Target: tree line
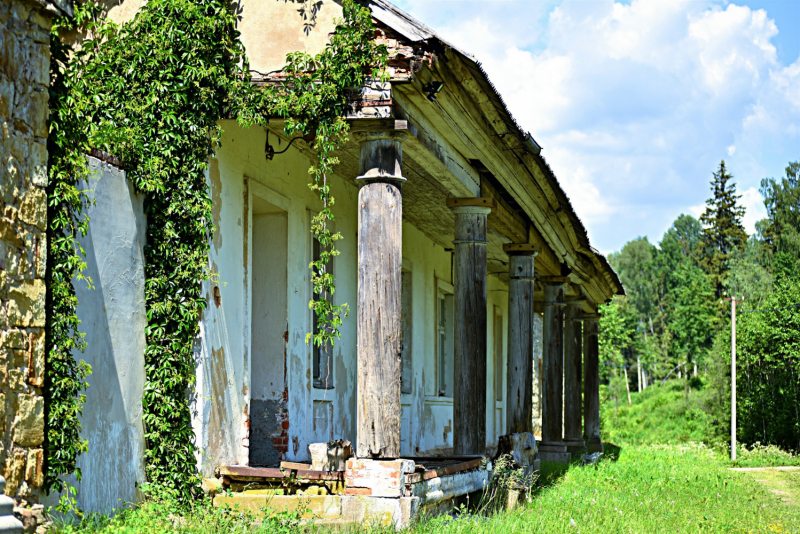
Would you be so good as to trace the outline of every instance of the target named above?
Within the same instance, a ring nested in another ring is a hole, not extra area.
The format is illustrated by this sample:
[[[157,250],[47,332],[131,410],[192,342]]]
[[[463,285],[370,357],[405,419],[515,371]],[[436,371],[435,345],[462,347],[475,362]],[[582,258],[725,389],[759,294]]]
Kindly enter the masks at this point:
[[[733,179],[722,160],[711,181],[712,194],[700,219],[680,214],[656,245],[643,236],[631,241],[608,259],[619,275],[627,293],[602,307],[600,354],[602,373],[612,395],[620,396],[674,379],[685,380],[688,401],[690,381],[713,390],[704,408],[715,416],[711,439],[727,436],[730,430],[730,299],[737,299],[737,413],[739,438],[746,443],[769,443],[800,452],[800,161],[789,163],[782,178],[763,178],[760,189],[768,216],[757,223],[754,235],[748,235],[741,221],[745,213]]]

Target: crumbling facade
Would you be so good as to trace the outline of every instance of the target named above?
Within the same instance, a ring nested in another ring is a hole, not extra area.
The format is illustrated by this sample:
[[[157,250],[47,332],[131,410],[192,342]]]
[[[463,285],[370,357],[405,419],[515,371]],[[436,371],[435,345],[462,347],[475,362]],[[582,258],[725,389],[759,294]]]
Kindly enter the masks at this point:
[[[267,501],[289,505],[293,495],[312,496],[325,518],[369,519],[375,513],[400,526],[421,510],[435,511],[484,486],[502,436],[542,431],[540,447],[531,439],[504,440],[528,447],[519,457],[558,460],[600,448],[597,394],[597,306],[623,290],[612,268],[590,245],[584,229],[534,139],[516,123],[479,64],[385,0],[368,2],[378,29],[377,39],[388,46],[390,82],[371,82],[350,96],[350,139],[337,154],[340,163],[327,182],[336,201],[334,230],[344,237],[331,267],[337,283],[334,303],[352,306],[335,347],[315,348],[304,341],[316,322],[307,305],[313,294],[308,265],[319,256],[309,225],[321,202],[306,186],[315,155],[307,140],[287,140],[281,120],[272,120],[267,128],[242,129],[234,120],[220,120],[224,135],[207,173],[215,231],[208,260],[213,276],[203,288],[207,303],[196,345],[197,383],[192,397],[198,464],[206,489],[248,490],[245,501],[259,510]],[[79,315],[89,348],[82,356],[93,368],[82,425],[90,450],[78,460],[84,476],[78,488],[79,507],[104,512],[139,496],[136,489],[143,480],[141,402],[144,379],[144,231],[147,221],[141,202],[111,158],[91,159],[94,199],[89,234],[82,242],[96,290],[78,289]],[[46,183],[46,174],[24,181],[19,172],[2,221],[4,247],[29,255],[12,267],[1,265],[3,305],[10,325],[4,325],[3,352],[20,385],[5,406],[30,406],[35,430],[38,404],[43,306],[12,312],[44,295],[36,237],[43,235],[45,221],[23,209]],[[239,29],[254,72],[253,85],[274,84],[287,52],[321,50],[342,8],[334,0],[323,1],[311,28],[290,4],[271,0],[241,0]],[[13,437],[13,430],[27,424],[18,413],[8,414],[6,477],[13,494],[25,485],[41,440]],[[350,440],[356,457],[341,459],[341,470],[312,468],[312,444]],[[123,24],[135,12],[133,0],[111,9],[108,16]]]

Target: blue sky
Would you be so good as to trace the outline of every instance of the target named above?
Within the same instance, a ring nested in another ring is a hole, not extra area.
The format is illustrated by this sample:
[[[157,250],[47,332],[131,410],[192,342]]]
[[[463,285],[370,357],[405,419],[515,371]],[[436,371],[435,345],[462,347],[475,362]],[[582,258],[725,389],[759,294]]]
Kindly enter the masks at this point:
[[[759,0],[732,2],[705,0],[541,0],[396,0],[396,4],[481,61],[520,124],[533,134],[588,229],[593,246],[606,253],[618,250],[629,240],[646,235],[655,243],[681,212],[698,216],[710,194],[709,182],[721,159],[725,159],[748,211],[744,225],[752,233],[755,222],[765,214],[758,188],[762,177],[781,177],[788,162],[800,159],[800,0]]]

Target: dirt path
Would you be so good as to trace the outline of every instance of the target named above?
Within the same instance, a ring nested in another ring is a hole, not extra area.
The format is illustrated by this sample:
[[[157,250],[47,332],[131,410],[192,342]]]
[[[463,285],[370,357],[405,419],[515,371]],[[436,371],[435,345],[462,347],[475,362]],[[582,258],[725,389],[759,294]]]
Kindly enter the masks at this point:
[[[771,492],[777,496],[787,505],[795,507],[800,507],[800,467],[766,467],[764,468],[731,468],[732,471],[744,472],[749,473],[759,482],[765,485]]]

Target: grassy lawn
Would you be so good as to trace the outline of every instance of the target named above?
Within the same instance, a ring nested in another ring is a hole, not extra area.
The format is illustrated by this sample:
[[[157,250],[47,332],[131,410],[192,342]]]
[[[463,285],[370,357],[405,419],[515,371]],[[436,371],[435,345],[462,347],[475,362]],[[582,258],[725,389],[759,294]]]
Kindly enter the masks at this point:
[[[730,471],[721,455],[701,445],[642,445],[623,448],[618,461],[603,461],[597,466],[582,467],[574,466],[561,475],[553,474],[537,488],[529,503],[514,511],[488,516],[463,512],[455,517],[439,517],[424,521],[410,531],[415,534],[457,533],[496,534],[507,532],[532,533],[584,532],[591,533],[728,532],[800,532],[800,508],[787,505],[751,474]],[[291,516],[280,516],[256,525],[252,518],[242,514],[221,512],[199,503],[192,512],[176,514],[172,506],[149,503],[119,515],[115,519],[93,518],[80,527],[63,527],[57,532],[94,534],[129,533],[172,533],[213,534],[254,532],[326,532],[318,526],[299,527]],[[346,527],[347,532],[389,532],[389,530],[364,527]]]

